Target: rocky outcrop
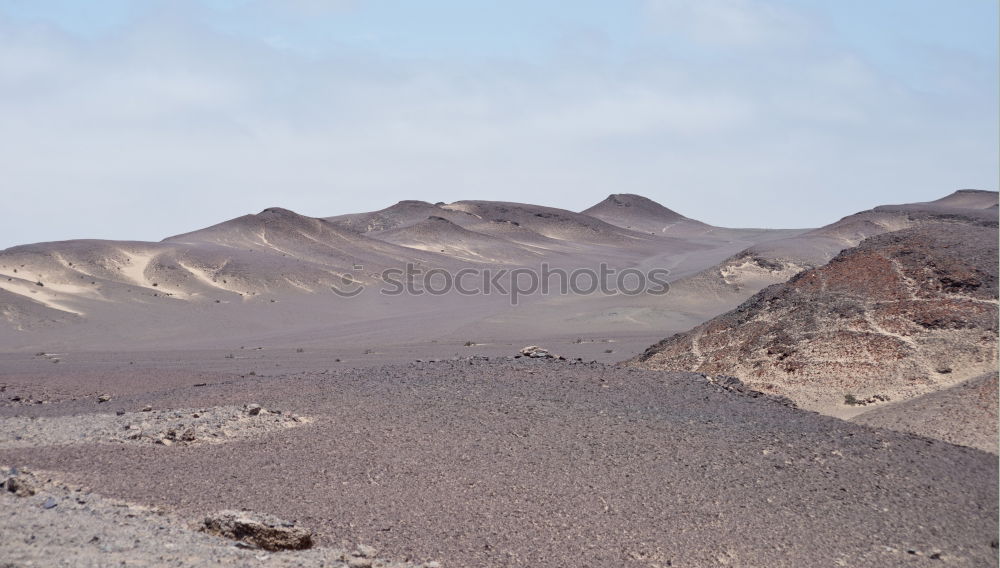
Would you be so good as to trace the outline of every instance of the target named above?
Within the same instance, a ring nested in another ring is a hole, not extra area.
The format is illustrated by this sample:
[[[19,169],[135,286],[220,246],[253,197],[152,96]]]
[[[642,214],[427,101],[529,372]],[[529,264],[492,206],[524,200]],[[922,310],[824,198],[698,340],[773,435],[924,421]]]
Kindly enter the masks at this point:
[[[203,522],[202,531],[239,541],[243,544],[271,551],[286,550],[301,550],[311,548],[313,544],[313,536],[311,531],[296,526],[292,523],[267,515],[251,513],[246,511],[222,511],[206,517]]]
[[[565,358],[561,356],[553,354],[546,349],[541,347],[532,345],[533,346],[527,346],[519,350],[519,354],[518,357],[524,357],[536,359],[557,359],[564,360]]]
[[[997,228],[998,224],[997,211],[998,193],[994,191],[960,190],[938,200],[927,202],[880,206],[848,216],[826,226],[800,233],[788,238],[771,239],[752,246],[718,264],[674,285],[674,290],[696,289],[715,294],[732,295],[747,297],[769,285],[785,282],[800,271],[824,265],[845,249],[858,246],[864,239],[891,232],[927,225],[966,225]]]
[[[844,404],[846,394],[861,400],[883,396],[894,401],[920,396],[996,369],[997,346],[997,229],[988,225],[953,223],[931,223],[870,238],[856,247],[844,251],[826,265],[800,273],[787,282],[766,288],[735,309],[684,333],[662,340],[630,363],[644,367],[738,376],[753,388],[791,398],[802,407],[839,414],[857,414],[863,410]]]
[[[20,472],[15,468],[8,469],[4,468],[0,468],[0,489],[19,497],[25,497],[35,495],[36,491],[35,486],[30,477],[26,475],[20,475]]]

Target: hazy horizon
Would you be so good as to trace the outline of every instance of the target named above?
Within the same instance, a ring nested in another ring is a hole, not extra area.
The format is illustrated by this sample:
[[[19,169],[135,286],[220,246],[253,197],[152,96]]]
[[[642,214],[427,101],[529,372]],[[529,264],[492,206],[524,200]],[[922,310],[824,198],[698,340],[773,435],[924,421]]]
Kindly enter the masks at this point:
[[[996,190],[999,179],[996,3],[879,2],[638,0],[619,3],[583,2],[409,3],[351,0],[268,2],[249,0],[72,2],[0,0],[0,160],[8,218],[0,230],[0,249],[34,242],[86,238],[155,241],[274,206],[317,217],[376,210],[405,199],[451,202],[466,199],[526,202],[580,211],[615,193],[638,193],[694,219],[720,226],[790,228],[819,226],[875,205],[933,200],[964,188]]]

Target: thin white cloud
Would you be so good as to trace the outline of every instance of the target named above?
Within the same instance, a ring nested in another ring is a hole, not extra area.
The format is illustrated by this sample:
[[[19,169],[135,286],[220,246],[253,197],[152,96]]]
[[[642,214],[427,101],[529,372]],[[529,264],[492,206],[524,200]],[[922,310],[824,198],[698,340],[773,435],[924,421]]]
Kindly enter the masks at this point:
[[[317,216],[380,208],[401,199],[451,200],[477,198],[536,202],[581,209],[613,192],[642,193],[684,213],[713,223],[746,226],[816,225],[879,203],[932,198],[962,186],[996,186],[996,106],[982,99],[989,93],[954,91],[948,97],[923,95],[878,72],[857,54],[804,47],[780,55],[756,58],[744,53],[718,65],[646,55],[617,60],[563,56],[554,63],[519,64],[511,61],[398,60],[352,50],[314,58],[271,46],[264,40],[216,32],[191,18],[148,19],[116,34],[83,41],[43,27],[0,26],[0,157],[5,205],[13,212],[0,228],[0,246],[71,237],[158,239],[276,204]]]
[[[776,2],[765,2],[754,0],[647,0],[646,5],[655,29],[709,44],[725,46],[749,47],[803,42],[816,29],[808,19]]]

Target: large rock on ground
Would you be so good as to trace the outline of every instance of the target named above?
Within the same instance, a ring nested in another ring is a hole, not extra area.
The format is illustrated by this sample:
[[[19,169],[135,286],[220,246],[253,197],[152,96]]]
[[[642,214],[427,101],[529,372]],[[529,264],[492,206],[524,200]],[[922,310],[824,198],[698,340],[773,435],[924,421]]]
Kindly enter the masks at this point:
[[[539,359],[564,359],[564,357],[553,354],[546,349],[535,345],[531,345],[520,349],[519,354],[524,357]]]
[[[218,512],[206,517],[201,528],[202,531],[238,541],[270,551],[287,550],[298,550],[311,548],[313,544],[313,533],[307,529],[296,527],[292,523],[267,515],[248,512],[227,510]]]
[[[20,472],[15,468],[8,469],[6,468],[0,468],[0,488],[19,497],[23,497],[35,495],[36,491],[34,483],[30,480],[28,475],[19,475]]]

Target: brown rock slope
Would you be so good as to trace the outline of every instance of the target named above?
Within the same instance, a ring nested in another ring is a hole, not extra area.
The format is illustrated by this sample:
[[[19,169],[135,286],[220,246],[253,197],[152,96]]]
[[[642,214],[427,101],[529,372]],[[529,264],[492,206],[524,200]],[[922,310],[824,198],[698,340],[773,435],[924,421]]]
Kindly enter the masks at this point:
[[[844,404],[849,393],[861,402],[882,395],[896,401],[932,392],[997,369],[997,227],[942,221],[869,238],[860,245],[842,252],[827,265],[800,273],[786,283],[769,286],[732,311],[650,347],[631,363],[649,368],[699,371],[703,373],[734,375],[764,391],[787,395],[803,407],[842,416],[857,414],[863,406]]]
[[[962,189],[934,201],[880,206],[851,215],[823,227],[806,231],[798,231],[786,238],[762,240],[716,265],[674,286],[677,291],[693,290],[700,294],[708,293],[725,297],[747,297],[768,285],[784,282],[802,270],[822,266],[843,250],[856,246],[865,239],[877,235],[932,223],[948,222],[996,227],[997,223],[998,193],[994,191]]]

